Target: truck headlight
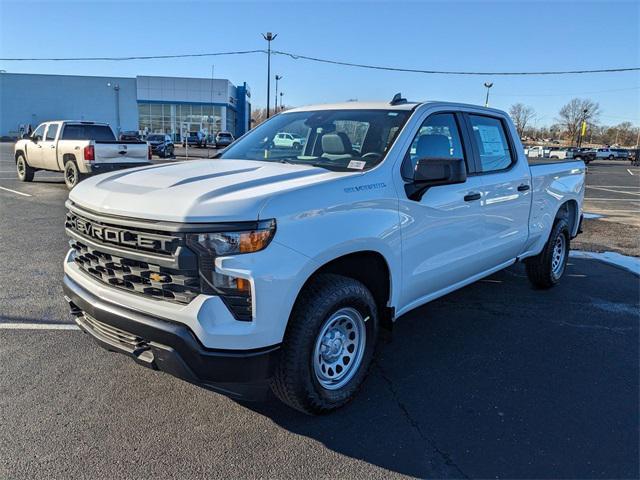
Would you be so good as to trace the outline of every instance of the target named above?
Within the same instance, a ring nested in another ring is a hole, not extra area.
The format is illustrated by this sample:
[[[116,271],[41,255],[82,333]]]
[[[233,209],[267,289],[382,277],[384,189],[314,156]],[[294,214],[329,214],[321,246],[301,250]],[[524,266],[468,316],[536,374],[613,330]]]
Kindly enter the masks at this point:
[[[252,304],[250,283],[247,279],[223,274],[215,270],[215,257],[256,252],[266,248],[274,236],[276,228],[276,220],[266,220],[251,224],[248,228],[243,224],[239,224],[237,229],[231,227],[228,231],[193,233],[187,235],[187,244],[197,253],[199,261],[199,275],[201,279],[201,289],[203,293],[217,295],[221,297],[236,319],[250,321],[252,317]]]
[[[188,243],[196,248],[200,252],[205,252],[213,256],[221,256],[257,252],[267,247],[275,232],[275,220],[267,220],[258,223],[257,227],[249,230],[241,231],[201,233],[195,233],[189,235]]]

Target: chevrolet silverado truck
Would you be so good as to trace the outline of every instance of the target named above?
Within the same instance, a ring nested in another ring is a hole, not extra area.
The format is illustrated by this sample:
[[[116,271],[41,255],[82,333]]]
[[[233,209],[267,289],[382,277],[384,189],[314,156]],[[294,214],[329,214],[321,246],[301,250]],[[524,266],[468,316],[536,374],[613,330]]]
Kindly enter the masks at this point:
[[[379,334],[406,312],[518,262],[525,262],[527,276],[536,288],[552,288],[564,275],[571,239],[580,232],[586,168],[580,160],[530,166],[509,115],[500,110],[446,102],[411,103],[396,96],[391,103],[348,103],[297,108],[279,114],[244,135],[214,159],[151,166],[99,176],[84,181],[70,192],[65,226],[72,245],[64,261],[64,294],[78,325],[106,349],[127,354],[137,362],[238,399],[261,398],[270,388],[283,402],[312,415],[334,410],[352,399],[367,375]],[[279,146],[273,137],[285,131],[305,132],[305,143],[298,148]]]
[[[63,172],[65,183],[70,190],[88,175],[150,164],[151,154],[150,148],[145,141],[118,141],[111,128],[108,124],[80,121],[53,121],[40,124],[31,135],[26,135],[15,144],[14,155],[19,181],[29,182],[33,180],[35,172],[41,170]]]

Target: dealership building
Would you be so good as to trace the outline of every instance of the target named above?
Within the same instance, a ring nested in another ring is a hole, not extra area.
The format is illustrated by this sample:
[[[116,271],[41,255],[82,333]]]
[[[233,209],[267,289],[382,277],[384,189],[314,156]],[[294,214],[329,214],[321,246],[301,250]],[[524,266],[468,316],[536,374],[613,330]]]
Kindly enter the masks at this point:
[[[67,119],[110,123],[116,133],[134,131],[144,134],[153,133],[163,133],[171,135],[174,141],[179,141],[189,132],[200,132],[211,134],[221,131],[229,131],[237,137],[249,129],[251,112],[250,91],[246,83],[238,87],[226,79],[138,76],[134,78],[4,73],[0,74],[0,137],[17,137],[31,125],[33,129],[44,121]]]

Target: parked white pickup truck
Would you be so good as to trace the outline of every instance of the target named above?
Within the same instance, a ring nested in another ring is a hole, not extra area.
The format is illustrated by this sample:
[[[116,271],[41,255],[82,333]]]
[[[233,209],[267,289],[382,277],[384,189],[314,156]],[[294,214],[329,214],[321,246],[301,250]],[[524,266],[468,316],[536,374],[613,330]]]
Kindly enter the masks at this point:
[[[26,135],[15,144],[15,159],[18,178],[22,181],[29,182],[33,180],[35,172],[40,170],[64,172],[65,183],[70,190],[89,174],[94,174],[149,164],[151,157],[150,147],[143,141],[118,141],[109,125],[100,123],[79,121],[54,121],[40,124],[30,136]]]
[[[129,354],[138,362],[237,398],[255,398],[269,386],[287,404],[306,413],[323,413],[339,407],[351,399],[367,375],[380,329],[389,328],[396,318],[421,305],[523,260],[532,284],[545,289],[557,283],[565,270],[571,239],[580,232],[586,168],[581,161],[529,166],[510,116],[499,110],[445,102],[411,103],[396,98],[390,103],[349,103],[298,108],[277,115],[244,135],[215,159],[141,168],[86,180],[69,194],[66,229],[73,242],[64,262],[64,292],[78,324],[105,348]],[[273,147],[276,134],[293,130],[306,132],[302,148]],[[359,151],[352,148],[353,136],[362,139]]]

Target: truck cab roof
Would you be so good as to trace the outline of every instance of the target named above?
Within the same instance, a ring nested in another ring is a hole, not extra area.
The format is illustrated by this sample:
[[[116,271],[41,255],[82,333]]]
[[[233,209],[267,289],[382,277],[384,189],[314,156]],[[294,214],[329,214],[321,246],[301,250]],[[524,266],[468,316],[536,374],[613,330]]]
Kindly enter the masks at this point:
[[[466,108],[485,111],[505,115],[502,110],[482,106],[478,105],[453,102],[431,100],[422,102],[410,101],[393,104],[389,102],[358,102],[360,101],[323,104],[316,104],[294,108],[281,113],[289,113],[310,111],[331,110],[369,110],[410,111],[422,106],[441,106],[453,108]]]

